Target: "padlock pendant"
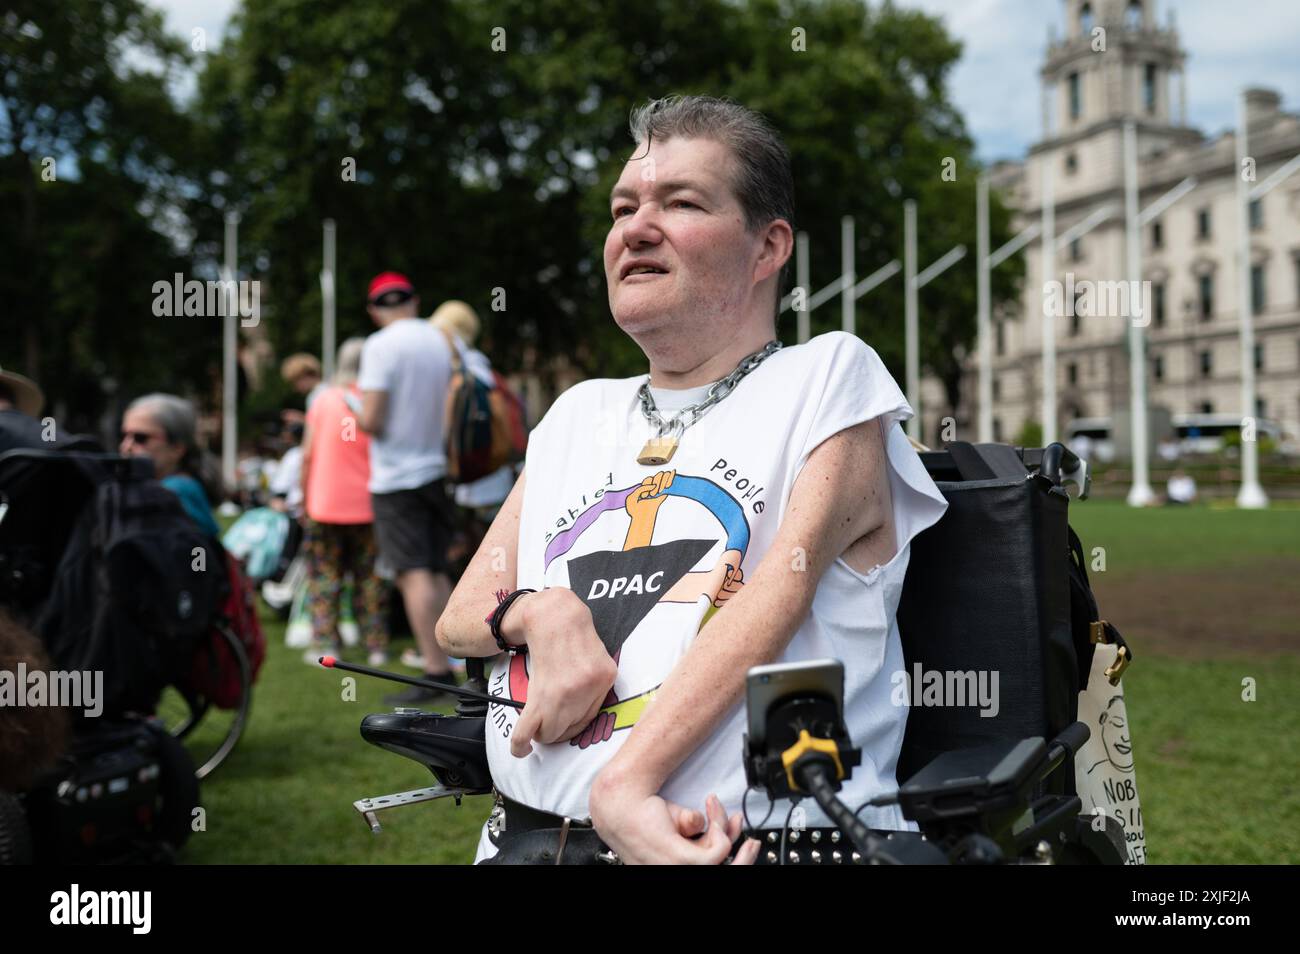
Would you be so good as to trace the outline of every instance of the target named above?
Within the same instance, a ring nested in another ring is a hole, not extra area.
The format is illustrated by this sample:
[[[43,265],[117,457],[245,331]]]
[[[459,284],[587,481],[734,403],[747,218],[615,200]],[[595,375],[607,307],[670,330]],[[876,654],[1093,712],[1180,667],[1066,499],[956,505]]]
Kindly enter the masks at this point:
[[[637,459],[639,464],[650,466],[660,466],[669,462],[678,446],[678,438],[670,435],[649,438]]]

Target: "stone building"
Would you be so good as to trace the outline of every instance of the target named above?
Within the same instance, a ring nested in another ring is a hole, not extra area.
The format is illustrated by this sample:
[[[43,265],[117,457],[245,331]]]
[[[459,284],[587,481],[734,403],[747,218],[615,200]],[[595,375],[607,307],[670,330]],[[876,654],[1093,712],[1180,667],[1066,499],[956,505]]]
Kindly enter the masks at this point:
[[[1018,228],[1040,221],[1043,163],[1051,163],[1057,236],[1108,206],[1113,212],[1099,225],[1056,253],[1052,276],[1044,275],[1041,239],[1027,246],[1026,279],[1019,303],[994,312],[995,337],[993,394],[995,439],[1013,441],[1027,421],[1041,423],[1044,286],[1049,277],[1064,284],[1126,279],[1122,126],[1131,118],[1137,129],[1140,208],[1144,208],[1191,175],[1198,185],[1143,229],[1141,239],[1142,278],[1150,283],[1147,335],[1148,403],[1175,416],[1200,413],[1242,415],[1236,250],[1235,133],[1230,130],[1211,138],[1187,124],[1185,61],[1172,13],[1163,27],[1157,23],[1154,0],[1066,0],[1064,37],[1050,37],[1041,73],[1045,133],[1022,162],[1001,162],[990,170],[991,185],[1017,213]],[[1257,416],[1275,422],[1291,435],[1300,434],[1300,176],[1297,172],[1250,206],[1250,282],[1256,334]],[[1129,408],[1127,316],[1055,317],[1058,434],[1067,436],[1072,419],[1121,417]],[[1253,88],[1247,93],[1248,145],[1258,183],[1300,153],[1300,116],[1284,110],[1276,92]],[[978,418],[974,353],[963,386],[962,407],[949,409],[937,380],[923,381],[924,436],[937,441],[944,416],[955,415],[960,436],[974,435]]]

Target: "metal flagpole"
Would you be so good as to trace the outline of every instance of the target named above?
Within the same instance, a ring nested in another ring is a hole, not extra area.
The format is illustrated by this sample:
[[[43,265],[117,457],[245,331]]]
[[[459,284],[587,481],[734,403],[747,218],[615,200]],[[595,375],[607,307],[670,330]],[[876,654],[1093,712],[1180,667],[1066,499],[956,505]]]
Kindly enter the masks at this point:
[[[914,439],[921,440],[921,414],[919,388],[919,348],[917,266],[916,201],[909,199],[904,202],[904,273],[905,295],[905,371],[906,397],[915,414],[907,423],[907,433]]]
[[[1047,283],[1055,279],[1055,229],[1054,188],[1051,153],[1045,150],[1041,155],[1042,206],[1041,213],[1042,280],[1043,284],[1041,295],[1043,304],[1042,325],[1042,438],[1044,447],[1057,440],[1057,419],[1056,342],[1055,343],[1056,318],[1048,306],[1052,296],[1047,295]]]
[[[1128,505],[1136,507],[1147,506],[1156,498],[1149,481],[1149,459],[1146,378],[1145,338],[1142,323],[1135,319],[1145,304],[1142,297],[1137,154],[1137,133],[1134,121],[1128,119],[1123,126],[1123,143],[1126,231],[1126,258],[1130,295],[1129,301],[1130,403],[1130,421],[1133,480],[1127,499]]]
[[[333,380],[336,349],[336,309],[335,286],[336,250],[336,225],[334,219],[325,219],[323,225],[323,265],[320,277],[322,296],[322,358],[323,380],[328,382]]]
[[[809,340],[810,334],[810,312],[809,297],[811,293],[809,286],[810,279],[809,270],[809,239],[806,232],[799,232],[796,237],[796,284],[802,290],[804,300],[802,309],[797,312],[797,342],[801,344]]]
[[[850,334],[856,334],[855,321],[855,297],[850,293],[856,281],[854,262],[854,219],[850,216],[844,216],[841,221],[842,233],[842,277],[844,292],[842,299],[842,330]]]
[[[1236,140],[1236,198],[1238,235],[1237,260],[1239,329],[1241,360],[1241,399],[1243,426],[1257,415],[1254,351],[1255,343],[1252,311],[1249,218],[1250,188],[1244,174],[1244,166],[1248,153],[1248,117],[1246,93],[1241,91],[1238,102],[1238,126]],[[1249,440],[1241,440],[1242,477],[1237,502],[1240,508],[1261,509],[1268,507],[1268,498],[1258,480],[1258,426]]]
[[[991,283],[989,260],[989,183],[987,174],[981,174],[977,181],[977,233],[976,237],[977,293],[978,405],[979,409],[977,435],[981,444],[993,441],[992,336],[990,309]]]
[[[238,307],[228,307],[224,319],[223,336],[222,473],[227,492],[234,492],[237,488],[237,333],[239,318]],[[240,218],[238,213],[232,210],[225,215],[223,283],[226,289],[233,289],[237,274],[237,235]],[[227,291],[233,301],[237,302],[237,295]]]

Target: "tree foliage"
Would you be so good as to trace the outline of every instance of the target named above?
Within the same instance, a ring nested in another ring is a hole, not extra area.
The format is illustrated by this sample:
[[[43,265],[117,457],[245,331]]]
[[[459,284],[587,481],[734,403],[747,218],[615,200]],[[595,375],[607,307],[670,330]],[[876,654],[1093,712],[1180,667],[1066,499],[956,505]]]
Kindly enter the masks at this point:
[[[73,419],[85,426],[114,393],[165,387],[196,392],[213,370],[211,340],[219,341],[219,329],[156,319],[151,312],[153,283],[189,269],[183,231],[185,185],[194,174],[188,122],[166,89],[187,62],[187,48],[164,30],[161,15],[138,0],[62,0],[57,4],[19,0],[0,14],[0,206],[4,209],[0,248],[0,363],[38,379],[54,406],[66,408]]]
[[[86,168],[101,156],[118,214],[130,220],[147,197],[166,187],[191,236],[190,269],[211,269],[220,253],[221,215],[231,207],[241,212],[240,274],[263,281],[265,329],[278,352],[320,349],[321,222],[338,222],[339,335],[367,333],[364,287],[371,274],[391,267],[412,275],[427,311],[450,296],[468,300],[485,319],[484,347],[502,367],[547,373],[558,356],[589,374],[624,375],[644,370],[644,359],[609,317],[600,250],[609,222],[608,191],[633,147],[625,126],[633,105],[673,92],[725,95],[766,113],[787,138],[795,168],[797,228],[811,236],[813,290],[835,279],[840,269],[840,217],[855,216],[858,277],[902,255],[902,199],[918,201],[921,267],[961,242],[972,254],[921,292],[922,365],[940,375],[955,398],[959,364],[974,335],[974,164],[972,142],[946,90],[960,47],[938,20],[915,11],[851,0],[778,0],[614,3],[610,0],[385,0],[381,3],[306,3],[299,0],[244,0],[218,50],[197,54],[198,93],[182,112],[146,83],[115,78],[109,27],[95,57],[99,85],[63,92],[55,107],[90,130],[63,146]],[[857,330],[902,375],[902,282],[897,277],[857,302]],[[72,37],[90,8],[110,8],[133,22],[133,42],[172,62],[186,54],[137,3],[71,0],[44,18]],[[113,277],[131,289],[95,286],[94,294],[135,302],[149,274],[171,274],[166,242],[135,236],[130,262]],[[59,314],[66,335],[89,313],[105,315],[106,328],[120,329],[130,311],[95,298]],[[6,85],[6,108],[36,117],[35,105],[58,97],[32,79]],[[1014,296],[1019,266],[1013,260],[995,273],[994,300]],[[838,298],[813,314],[813,333],[841,325]],[[29,52],[18,66],[52,88],[66,71],[43,69]],[[41,149],[30,143],[4,161],[30,171]],[[1008,214],[993,201],[993,245],[1007,239]],[[91,102],[108,104],[116,118],[96,128]],[[66,209],[58,226],[71,236],[87,227]],[[793,342],[794,317],[786,312],[778,331]],[[45,275],[54,269],[49,241],[41,243]],[[941,176],[945,159],[954,160],[955,181]],[[5,265],[6,290],[23,274]],[[127,255],[117,242],[105,254]]]

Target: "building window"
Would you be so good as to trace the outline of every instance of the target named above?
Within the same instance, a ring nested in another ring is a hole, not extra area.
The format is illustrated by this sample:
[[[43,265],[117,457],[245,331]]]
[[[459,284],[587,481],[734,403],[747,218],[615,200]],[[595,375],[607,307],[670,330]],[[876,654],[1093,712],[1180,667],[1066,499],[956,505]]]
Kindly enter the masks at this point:
[[[1152,301],[1153,319],[1155,327],[1159,328],[1164,326],[1165,322],[1165,314],[1166,304],[1165,287],[1164,283],[1154,283],[1152,287],[1152,292],[1153,296]]]
[[[1067,375],[1067,383],[1072,386],[1078,384],[1078,365],[1074,362],[1069,362],[1066,367]]]
[[[1076,72],[1069,74],[1067,81],[1068,85],[1069,107],[1070,117],[1073,121],[1079,119],[1081,114],[1081,93],[1080,74]]]
[[[1069,247],[1070,261],[1077,262],[1082,259],[1081,239],[1077,237],[1071,240]]]
[[[1211,230],[1210,208],[1206,207],[1197,211],[1197,237],[1202,240],[1210,238]]]
[[[1071,337],[1075,337],[1079,336],[1081,329],[1081,317],[1076,309],[1070,320],[1070,329],[1069,333]]]
[[[1204,401],[1199,403],[1199,412],[1203,414],[1214,414],[1214,406],[1212,402]]]
[[[1162,222],[1156,220],[1151,227],[1151,240],[1153,249],[1161,249],[1164,247]]]
[[[1130,29],[1136,30],[1142,28],[1143,14],[1142,5],[1140,0],[1131,0],[1126,10],[1125,17],[1125,24]]]
[[[1065,156],[1065,167],[1067,174],[1074,175],[1078,169],[1078,164],[1077,155],[1074,151],[1070,151]]]
[[[1199,277],[1199,294],[1200,316],[1203,321],[1212,320],[1214,307],[1214,293],[1213,276],[1209,274],[1204,274]]]
[[[1212,376],[1212,352],[1207,350],[1199,352],[1199,365],[1201,377],[1208,378]]]
[[[1154,355],[1152,365],[1152,373],[1155,381],[1164,381],[1164,365],[1163,356],[1159,355]]]
[[[1256,401],[1255,415],[1257,419],[1264,419],[1267,417],[1265,400],[1262,398],[1257,398]]]
[[[1003,321],[995,321],[996,335],[996,354],[1001,357],[1005,352],[1005,330]]]
[[[1090,34],[1093,28],[1095,22],[1093,12],[1090,3],[1084,3],[1080,10],[1079,19],[1081,32],[1085,34]]]
[[[1254,199],[1249,202],[1249,226],[1252,231],[1257,231],[1263,228],[1262,199]]]
[[[998,418],[993,418],[993,440],[996,442],[1002,442],[1002,429],[1001,420]]]
[[[1001,397],[1000,390],[1000,380],[995,375],[992,379],[991,386],[992,399],[997,402]]]
[[[1253,315],[1263,313],[1266,303],[1266,291],[1264,265],[1260,264],[1251,266],[1251,306]]]
[[[1256,343],[1254,346],[1254,367],[1256,371],[1262,371],[1264,366],[1264,352],[1262,343]]]
[[[1154,63],[1147,63],[1144,70],[1143,85],[1143,100],[1145,109],[1148,114],[1154,114],[1156,110],[1156,84],[1157,68]]]

